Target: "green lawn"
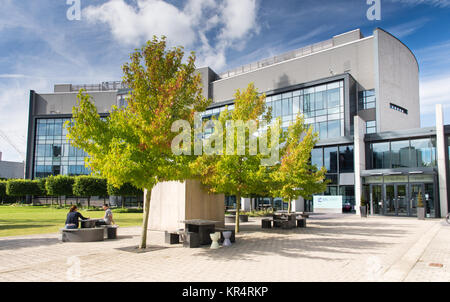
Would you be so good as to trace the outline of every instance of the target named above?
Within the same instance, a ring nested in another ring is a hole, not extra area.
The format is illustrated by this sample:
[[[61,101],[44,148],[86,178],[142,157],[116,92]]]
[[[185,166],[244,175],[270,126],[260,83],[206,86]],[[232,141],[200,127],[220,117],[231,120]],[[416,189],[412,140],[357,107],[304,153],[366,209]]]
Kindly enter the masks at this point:
[[[0,206],[0,237],[32,234],[55,233],[59,231],[64,225],[68,209],[60,209],[43,206]],[[142,213],[113,213],[115,223],[122,227],[131,226],[137,226],[142,224]],[[93,218],[102,218],[104,213],[103,211],[90,211],[80,210],[80,212],[83,216]]]

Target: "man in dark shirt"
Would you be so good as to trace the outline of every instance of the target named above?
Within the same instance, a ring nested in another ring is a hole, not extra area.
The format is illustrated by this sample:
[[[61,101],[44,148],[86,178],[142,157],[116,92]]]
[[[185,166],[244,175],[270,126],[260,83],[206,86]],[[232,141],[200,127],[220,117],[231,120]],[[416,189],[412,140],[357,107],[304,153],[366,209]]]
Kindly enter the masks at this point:
[[[77,229],[79,225],[79,219],[83,219],[84,220],[89,219],[89,217],[86,218],[81,215],[77,210],[77,206],[73,205],[72,205],[66,219],[65,226],[68,229]]]

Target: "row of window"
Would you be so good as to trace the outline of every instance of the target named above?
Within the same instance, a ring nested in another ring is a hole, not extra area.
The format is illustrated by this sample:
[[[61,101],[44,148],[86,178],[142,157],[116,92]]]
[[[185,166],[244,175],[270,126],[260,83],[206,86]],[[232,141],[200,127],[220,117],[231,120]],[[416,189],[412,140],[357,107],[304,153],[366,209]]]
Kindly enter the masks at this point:
[[[371,109],[376,108],[376,103],[375,90],[371,89],[373,90],[360,91],[358,95],[358,109],[361,110]]]
[[[424,138],[422,139],[417,139],[371,143],[370,146],[369,158],[370,166],[373,169],[408,168],[415,167],[431,167],[436,166],[436,142],[435,138]]]
[[[44,178],[53,175],[68,175],[72,176],[81,175],[87,175],[91,173],[90,169],[85,167],[84,165],[36,165],[35,168],[35,178]]]
[[[342,146],[327,147],[313,148],[311,155],[311,163],[319,168],[324,167],[326,168],[328,174],[343,173],[350,173],[354,172],[354,156],[353,145],[340,145]]]
[[[46,177],[52,175],[79,175],[90,174],[89,169],[84,167],[85,158],[87,155],[84,151],[70,145],[66,140],[66,136],[67,132],[62,125],[69,119],[38,119],[36,123],[36,138],[34,162],[34,177],[37,178]]]
[[[280,118],[282,122],[282,128],[287,129],[291,122],[295,120],[298,113],[301,112],[305,118],[305,123],[312,126],[315,131],[319,133],[319,138],[323,139],[342,136],[344,132],[344,98],[343,81],[336,81],[336,82],[274,95],[266,97],[267,110],[272,109],[272,118]],[[206,110],[202,115],[203,119],[209,119],[214,116],[217,117],[225,108],[225,106]],[[205,134],[207,135],[211,134],[212,129],[208,129]],[[229,110],[234,110],[234,105],[228,106]]]

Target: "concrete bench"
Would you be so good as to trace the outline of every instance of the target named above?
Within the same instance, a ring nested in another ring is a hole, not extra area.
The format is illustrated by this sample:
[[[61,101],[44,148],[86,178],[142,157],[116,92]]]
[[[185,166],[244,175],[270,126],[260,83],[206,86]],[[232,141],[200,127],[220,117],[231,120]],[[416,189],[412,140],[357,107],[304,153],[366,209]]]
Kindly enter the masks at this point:
[[[104,225],[100,226],[104,231],[104,238],[107,239],[117,239],[117,232],[118,226],[116,225]]]
[[[236,215],[225,215],[225,223],[235,223],[236,221]],[[239,222],[244,222],[242,223],[248,222],[248,215],[240,214],[239,217]]]
[[[261,220],[262,226],[263,229],[268,228],[272,228],[272,219],[266,218],[265,218]]]
[[[93,228],[73,229],[69,229],[63,228],[62,230],[61,228],[62,236],[62,242],[86,242],[103,241],[104,239],[104,234],[105,230],[102,228]]]
[[[304,228],[302,227],[306,227],[306,219],[304,218],[297,218],[297,227]]]
[[[181,230],[179,231],[165,231],[165,243],[168,244],[179,244],[180,242],[180,235],[181,235],[185,232]]]
[[[200,237],[198,233],[190,232],[185,232],[181,235],[183,242],[183,247],[193,248],[197,248],[200,247]]]

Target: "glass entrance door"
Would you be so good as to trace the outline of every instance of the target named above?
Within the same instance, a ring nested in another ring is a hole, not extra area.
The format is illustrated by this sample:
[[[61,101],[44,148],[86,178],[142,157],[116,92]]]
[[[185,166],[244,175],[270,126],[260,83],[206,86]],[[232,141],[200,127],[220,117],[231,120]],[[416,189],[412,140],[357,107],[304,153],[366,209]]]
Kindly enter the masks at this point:
[[[384,214],[387,215],[396,215],[395,193],[395,186],[393,185],[386,185],[385,188],[385,195]]]
[[[408,198],[407,185],[405,184],[397,184],[396,187],[396,191],[397,211],[397,215],[400,216],[408,216],[409,214],[409,205]]]
[[[422,200],[425,205],[426,198],[425,200],[424,188],[424,184],[411,184],[410,197],[410,206],[411,216],[417,216],[417,208],[419,191],[422,196]]]
[[[373,184],[371,187],[370,191],[371,197],[371,201],[373,212],[372,214],[383,214],[383,202],[382,185],[378,185]]]
[[[385,194],[384,213],[385,215],[406,216],[410,216],[410,208],[408,198],[408,184],[385,184]]]

